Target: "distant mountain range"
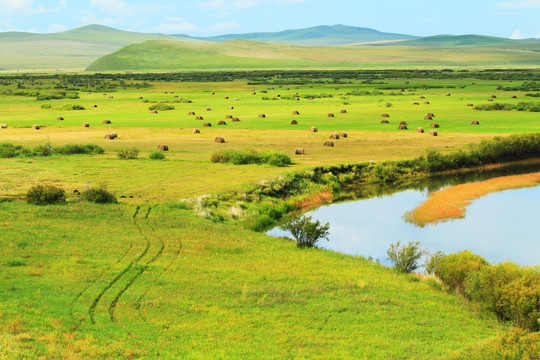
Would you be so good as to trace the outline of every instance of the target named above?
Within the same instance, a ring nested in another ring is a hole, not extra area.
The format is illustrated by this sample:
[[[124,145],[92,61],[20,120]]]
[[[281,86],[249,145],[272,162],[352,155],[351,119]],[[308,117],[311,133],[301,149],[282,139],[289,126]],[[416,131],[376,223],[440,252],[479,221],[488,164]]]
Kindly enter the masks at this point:
[[[303,29],[288,30],[277,32],[240,34],[235,34],[207,37],[198,37],[197,39],[208,41],[219,42],[234,40],[251,40],[263,42],[270,42],[300,45],[333,46],[343,45],[357,43],[374,42],[394,40],[403,40],[416,39],[417,37],[409,35],[389,33],[381,32],[373,29],[347,26],[343,25],[337,25],[329,26],[325,25]],[[190,37],[187,35],[175,35],[183,38]]]
[[[0,33],[0,70],[33,69],[49,70],[53,69],[70,70],[80,70],[86,68],[95,61],[109,54],[113,54],[124,47],[149,41],[158,41],[156,44],[133,48],[156,51],[155,45],[162,45],[167,48],[166,53],[171,54],[172,48],[181,49],[184,55],[191,59],[206,52],[246,59],[260,59],[252,64],[254,68],[258,68],[260,61],[266,62],[274,58],[286,61],[291,60],[287,66],[296,66],[300,64],[293,60],[303,59],[305,67],[309,67],[312,61],[318,61],[326,59],[335,66],[347,63],[350,59],[359,60],[357,51],[353,57],[351,49],[369,46],[382,47],[507,47],[525,46],[526,50],[532,46],[534,53],[538,40],[519,40],[476,35],[465,35],[461,36],[445,35],[432,36],[423,38],[402,34],[385,33],[371,29],[340,25],[328,26],[320,26],[304,29],[288,30],[279,32],[224,35],[204,38],[196,38],[185,35],[172,35],[123,31],[100,25],[90,25],[67,31],[50,34],[40,34],[17,32]],[[319,49],[314,46],[335,47]],[[243,66],[244,61],[234,66]],[[217,44],[227,44],[222,47]]]

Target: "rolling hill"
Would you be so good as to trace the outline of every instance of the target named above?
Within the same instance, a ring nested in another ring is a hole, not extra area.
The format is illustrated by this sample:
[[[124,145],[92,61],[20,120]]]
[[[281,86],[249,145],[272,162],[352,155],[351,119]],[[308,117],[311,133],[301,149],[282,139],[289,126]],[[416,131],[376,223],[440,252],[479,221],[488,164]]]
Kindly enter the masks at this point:
[[[373,45],[392,46],[433,46],[437,47],[444,46],[491,46],[514,45],[523,43],[523,41],[497,37],[477,35],[439,35],[433,36],[393,42],[387,42],[380,44],[375,44]]]
[[[263,42],[270,42],[303,45],[315,45],[330,46],[343,45],[355,43],[415,39],[415,36],[381,32],[373,29],[339,25],[328,26],[327,25],[301,29],[287,30],[278,32],[264,33],[233,34],[201,38],[198,39],[216,42],[222,42],[232,40],[251,40]],[[175,35],[177,36],[186,37],[186,35]]]
[[[0,33],[0,70],[31,69],[83,69],[94,60],[111,53],[129,44],[143,42],[149,40],[165,39],[198,42],[197,40],[191,40],[160,34],[148,34],[123,31],[99,25],[90,25],[64,32],[49,34],[39,34],[16,32]]]
[[[259,42],[247,40],[235,40],[218,43],[207,42],[195,43],[176,41],[158,40],[127,46],[92,63],[86,70],[91,71],[109,71],[132,70],[140,71],[157,70],[179,71],[185,70],[280,69],[302,69],[331,68],[335,69],[388,68],[469,67],[484,67],[488,66],[509,67],[535,67],[540,61],[540,44],[523,47],[508,47],[502,48],[493,46],[475,47],[442,47],[433,52],[433,47],[409,46],[363,46],[321,47]]]

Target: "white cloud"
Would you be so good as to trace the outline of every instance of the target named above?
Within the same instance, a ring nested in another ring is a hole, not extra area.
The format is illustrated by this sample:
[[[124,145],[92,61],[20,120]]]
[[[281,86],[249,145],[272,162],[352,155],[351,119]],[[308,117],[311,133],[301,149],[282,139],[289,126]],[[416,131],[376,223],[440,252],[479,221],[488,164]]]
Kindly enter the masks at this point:
[[[54,11],[57,9],[46,9],[41,6],[33,7],[32,0],[0,0],[0,13],[13,13],[34,14],[45,13]]]
[[[66,0],[60,0],[59,2],[60,6],[65,8],[66,6],[67,8],[68,4]]]
[[[517,40],[518,39],[522,39],[524,38],[523,34],[521,30],[515,30],[511,36],[510,38],[513,39]]]
[[[234,22],[227,22],[225,23],[217,24],[213,25],[210,29],[210,31],[215,32],[228,32],[238,30],[242,28],[236,23]]]
[[[202,30],[198,26],[188,22],[183,22],[179,23],[159,24],[153,31],[161,33],[171,34],[188,33],[200,32]]]
[[[540,32],[539,34],[535,34],[535,36],[533,37],[540,39]]]
[[[254,0],[237,0],[233,1],[217,0],[209,0],[207,1],[203,1],[196,4],[198,9],[215,11],[218,10],[243,10],[247,9],[252,8],[259,4]]]
[[[102,11],[107,12],[114,15],[132,15],[134,12],[127,4],[120,0],[91,0],[90,5],[93,7],[97,8]]]
[[[68,30],[68,27],[64,25],[58,24],[52,24],[50,27],[51,32],[60,32]]]
[[[496,6],[497,8],[510,9],[522,9],[540,7],[540,0],[515,0],[513,1],[508,1],[497,3]]]

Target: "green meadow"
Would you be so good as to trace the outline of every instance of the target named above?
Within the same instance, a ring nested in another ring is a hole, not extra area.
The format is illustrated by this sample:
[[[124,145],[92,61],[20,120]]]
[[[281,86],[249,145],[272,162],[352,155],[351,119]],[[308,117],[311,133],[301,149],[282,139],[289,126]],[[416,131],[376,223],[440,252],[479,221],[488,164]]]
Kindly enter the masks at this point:
[[[146,79],[92,78],[79,84],[68,77],[1,77],[0,82],[0,125],[0,142],[31,148],[44,145],[97,144],[106,151],[98,155],[59,155],[0,158],[0,359],[208,359],[334,358],[339,359],[464,359],[498,341],[511,327],[498,322],[494,315],[445,290],[436,279],[419,275],[405,275],[367,259],[315,249],[299,249],[291,239],[273,238],[246,229],[231,221],[211,221],[188,209],[184,200],[204,201],[206,195],[226,195],[283,175],[319,166],[413,158],[433,148],[445,153],[497,136],[540,131],[540,113],[532,111],[479,111],[467,105],[538,103],[538,98],[525,95],[540,92],[533,86],[522,88],[525,82],[538,79],[538,73],[533,71],[518,75],[510,73],[472,73],[447,79],[438,72],[435,77],[389,76],[373,73],[376,80],[323,78],[313,82],[268,76],[265,81],[253,81],[237,75],[233,81],[189,81],[156,80],[151,73]],[[283,168],[266,165],[235,165],[210,162],[213,153],[224,150],[271,150],[289,154],[294,164]],[[47,206],[28,205],[23,198],[30,187],[40,183],[59,186],[67,191],[67,203]],[[119,204],[96,205],[83,201],[74,191],[101,184],[118,197]],[[118,159],[117,151],[136,147],[140,152],[137,160]],[[37,100],[36,96],[62,93],[79,95],[75,99]],[[152,160],[148,157],[161,144],[169,145],[164,160]],[[348,132],[330,148],[322,145],[334,132]],[[175,108],[152,115],[150,106],[167,105]],[[438,136],[428,136],[432,123],[439,123]],[[115,140],[104,139],[110,131],[119,134]],[[85,110],[66,110],[71,105],[82,105]],[[389,114],[389,124],[381,124],[382,114]],[[306,155],[294,155],[295,148],[304,148]],[[397,130],[401,121],[407,122],[408,130]],[[213,141],[218,135],[226,140],[223,144]],[[431,121],[423,119],[429,112],[435,115]],[[241,119],[234,123],[226,115]],[[425,133],[414,131],[421,126]]]

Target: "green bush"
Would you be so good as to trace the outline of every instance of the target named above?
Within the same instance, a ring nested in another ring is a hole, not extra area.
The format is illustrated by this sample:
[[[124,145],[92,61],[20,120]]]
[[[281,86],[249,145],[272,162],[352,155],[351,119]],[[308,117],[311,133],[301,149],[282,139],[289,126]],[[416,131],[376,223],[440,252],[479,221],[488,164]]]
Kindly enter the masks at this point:
[[[149,158],[153,160],[161,160],[165,159],[165,154],[161,151],[157,151],[150,153]]]
[[[433,254],[429,254],[426,259],[425,265],[424,267],[426,272],[431,275],[434,275],[437,268],[438,268],[439,264],[444,257],[446,256],[443,252],[439,251]]]
[[[65,110],[85,110],[85,107],[81,105],[77,104],[66,104],[68,105],[64,105],[63,108]]]
[[[438,264],[433,273],[451,290],[455,290],[459,293],[464,294],[467,279],[472,273],[480,271],[484,267],[488,266],[488,262],[482,257],[467,250],[458,253],[445,256],[438,260]]]
[[[322,225],[319,220],[312,222],[312,217],[303,216],[299,218],[294,218],[288,221],[280,227],[282,230],[290,232],[297,242],[297,247],[315,247],[317,242],[321,239],[325,239],[328,240],[329,230],[329,223]]]
[[[26,195],[26,199],[27,203],[37,205],[47,205],[59,203],[65,203],[66,199],[65,191],[61,188],[51,185],[45,185],[39,184],[34,186],[29,189]]]
[[[215,163],[231,163],[235,165],[258,164],[267,164],[271,166],[281,167],[290,165],[292,162],[289,156],[283,153],[268,151],[257,153],[256,151],[248,150],[244,151],[234,150],[226,150],[228,151],[217,152],[211,155],[211,161]]]
[[[411,273],[419,268],[419,260],[424,256],[426,252],[420,248],[420,242],[410,242],[406,245],[402,245],[399,241],[395,243],[392,243],[390,247],[387,251],[388,258],[393,264],[394,269],[402,273]]]
[[[0,145],[0,158],[8,158],[19,157],[30,156],[33,154],[30,150],[18,145],[14,145],[9,143],[3,143],[1,144]]]
[[[42,104],[41,107],[41,109],[51,109],[52,106],[49,104]]]
[[[160,104],[156,104],[149,107],[149,110],[155,110],[162,111],[175,110],[175,107],[171,105],[164,103],[158,103]]]
[[[513,263],[507,262],[501,264],[483,267],[478,271],[470,274],[466,286],[466,293],[472,300],[481,304],[487,309],[495,313],[501,321],[510,321],[522,328],[532,331],[540,330],[540,268],[521,267]]]
[[[83,145],[79,144],[68,144],[62,147],[54,147],[54,151],[60,154],[68,155],[73,154],[104,154],[104,149],[97,145],[93,144],[87,144]]]
[[[91,187],[84,190],[81,195],[83,199],[89,202],[100,204],[118,203],[117,199],[112,193],[107,190],[105,186],[101,186],[97,188]]]
[[[127,149],[122,149],[117,152],[117,154],[118,158],[123,159],[127,159],[125,160],[132,159],[137,159],[139,152],[139,150],[135,148],[125,148]]]

